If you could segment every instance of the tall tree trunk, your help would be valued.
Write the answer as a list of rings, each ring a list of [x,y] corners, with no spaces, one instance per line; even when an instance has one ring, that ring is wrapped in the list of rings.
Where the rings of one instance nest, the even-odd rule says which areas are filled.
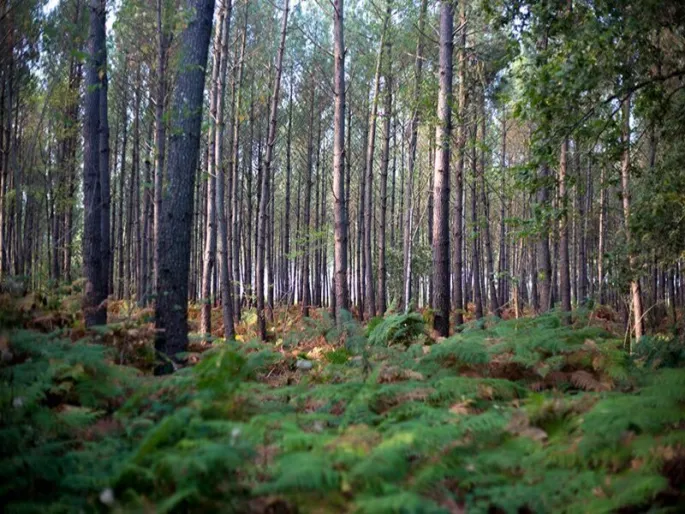
[[[344,179],[345,169],[345,64],[344,27],[344,0],[334,0],[334,110],[333,170],[334,222],[334,265],[336,306],[335,317],[339,327],[342,323],[341,311],[349,309],[349,295],[347,279],[348,268],[347,257],[348,231],[347,208],[345,201],[345,184]]]
[[[155,104],[155,152],[153,234],[154,246],[153,283],[156,285],[159,262],[158,246],[162,196],[166,146],[166,123],[164,118],[167,89],[166,67],[167,63],[167,52],[171,37],[164,22],[164,14],[163,10],[164,0],[157,0],[157,28],[158,44],[157,67],[157,84]]]
[[[304,316],[309,316],[309,310],[311,302],[310,275],[311,223],[311,199],[312,179],[313,157],[313,141],[315,102],[315,90],[312,76],[310,88],[310,108],[307,139],[306,174],[305,180],[303,224],[303,228],[304,236],[301,278],[302,302],[302,311]]]
[[[282,294],[281,301],[284,301],[286,305],[290,305],[292,301],[291,288],[291,265],[292,259],[290,255],[290,222],[291,200],[291,177],[292,171],[291,158],[292,136],[293,102],[293,97],[294,77],[291,69],[289,102],[288,105],[288,116],[286,148],[286,177],[283,222],[283,264],[281,269],[282,281]]]
[[[285,0],[279,48],[276,63],[276,73],[272,90],[266,149],[264,161],[264,171],[262,175],[258,222],[258,238],[256,276],[256,290],[259,332],[262,340],[266,340],[265,300],[264,295],[265,255],[267,210],[270,197],[269,188],[276,134],[278,110],[283,59],[285,49],[289,8],[289,0]]]
[[[322,120],[320,115],[318,121],[317,137],[315,145],[316,149],[316,160],[314,206],[314,231],[316,235],[315,239],[314,260],[313,287],[312,304],[319,309],[322,305],[322,264],[321,259],[322,255],[321,251],[322,245],[321,233],[322,219],[320,207],[321,203],[322,178],[321,154],[322,132]]]
[[[481,283],[480,278],[481,274],[480,255],[480,232],[478,218],[477,198],[479,177],[476,145],[473,143],[471,151],[472,180],[471,205],[471,218],[473,235],[472,246],[472,266],[473,300],[475,307],[475,318],[480,320],[483,316],[483,305]],[[478,128],[476,119],[474,119],[472,129],[472,141],[477,141]]]
[[[500,236],[498,267],[498,297],[500,304],[500,310],[502,310],[509,300],[508,287],[508,280],[510,264],[508,257],[507,232],[506,227],[505,176],[507,168],[507,149],[506,144],[507,134],[506,111],[503,107],[502,116],[502,132],[500,182],[500,211],[499,238]]]
[[[414,210],[413,202],[414,176],[416,161],[418,134],[418,128],[420,120],[420,101],[423,65],[425,19],[427,10],[427,0],[422,0],[418,26],[418,38],[416,54],[412,112],[412,117],[410,123],[410,137],[407,176],[405,185],[403,251],[404,278],[403,305],[405,312],[409,310],[411,302],[412,256],[412,237]]]
[[[453,303],[456,310],[455,324],[458,326],[463,324],[464,320],[463,314],[465,310],[463,288],[463,203],[464,191],[463,186],[466,137],[466,102],[467,98],[466,69],[467,64],[466,55],[466,39],[467,35],[466,26],[466,8],[467,0],[462,0],[460,7],[459,21],[460,27],[458,69],[458,80],[459,84],[458,95],[457,157],[455,176],[455,206],[453,231],[454,246],[453,253],[454,257],[453,276]]]
[[[480,117],[481,133],[480,156],[480,168],[479,175],[481,200],[483,209],[483,216],[482,223],[484,231],[483,236],[487,275],[487,281],[489,293],[489,307],[492,315],[499,315],[499,302],[496,287],[496,279],[494,271],[494,262],[490,224],[489,196],[485,179],[486,161],[486,118],[487,112],[485,106],[485,84],[483,84],[483,89],[480,96]]]
[[[564,138],[561,148],[559,175],[559,191],[561,215],[560,222],[560,285],[561,307],[563,312],[571,312],[571,290],[569,260],[569,239],[568,206],[567,183],[568,139]]]
[[[607,190],[605,167],[600,165],[600,209],[599,216],[598,239],[597,264],[598,294],[599,303],[602,304],[606,303],[604,259],[606,235],[607,198]]]
[[[224,56],[222,43],[223,33],[225,27],[226,7],[223,0],[219,0],[219,9],[214,37],[212,74],[210,83],[209,112],[209,124],[207,170],[206,225],[202,275],[200,333],[209,336],[211,332],[212,286],[212,275],[214,267],[217,247],[216,202],[217,164],[221,161],[216,156],[217,130],[217,108],[219,101],[219,78],[220,70]]]
[[[365,276],[366,278],[366,258],[364,246],[365,226],[366,172],[363,166],[359,166],[358,189],[358,204],[357,227],[357,295],[359,320],[363,320],[365,311],[366,287]],[[368,144],[370,124],[366,122],[363,140],[364,146],[368,148]],[[370,120],[370,106],[367,101],[365,111],[367,115],[366,119]],[[366,157],[364,162],[366,165]]]
[[[630,95],[624,100],[623,109],[623,119],[622,142],[624,146],[621,170],[622,204],[623,208],[625,232],[626,241],[628,246],[629,268],[631,274],[637,274],[637,258],[631,246],[630,215],[631,200],[630,189],[630,168],[631,164],[630,149],[630,126],[631,100]],[[630,285],[630,290],[635,337],[638,342],[644,334],[644,324],[640,282],[638,277],[632,275]]]
[[[85,97],[84,136],[84,223],[83,246],[83,264],[86,281],[83,308],[86,326],[100,325],[106,323],[107,313],[104,301],[107,295],[107,285],[103,255],[104,243],[109,241],[103,234],[103,193],[102,180],[107,170],[100,169],[103,163],[101,156],[104,151],[104,135],[106,124],[102,119],[103,110],[101,105],[106,95],[106,47],[106,12],[104,0],[90,0],[90,25],[88,45],[89,55],[87,70],[87,91]],[[107,185],[106,194],[110,193]]]
[[[188,337],[187,314],[188,281],[194,188],[200,141],[205,71],[212,25],[214,0],[186,0],[185,4],[192,16],[182,34],[180,54],[185,58],[179,72],[170,111],[176,130],[170,135],[168,161],[169,186],[163,199],[159,238],[158,298],[156,304],[156,351],[171,357],[187,348]],[[171,361],[167,360],[156,367],[156,373],[169,373],[173,368]]]
[[[385,74],[384,115],[383,144],[381,154],[381,166],[379,180],[380,209],[377,235],[378,242],[377,299],[376,312],[380,315],[384,315],[387,308],[387,288],[386,237],[387,207],[387,187],[390,152],[390,145],[392,113],[392,59],[391,54],[392,44],[390,38],[386,36],[385,48],[387,61]],[[392,20],[392,0],[388,0],[386,18]],[[388,20],[388,29],[391,24]]]
[[[121,300],[125,295],[125,281],[124,268],[125,258],[124,235],[124,196],[126,165],[126,159],[128,135],[128,99],[127,88],[124,88],[122,104],[121,108],[123,120],[123,135],[119,176],[119,190],[118,207],[119,217],[117,241],[117,246],[119,250],[118,257],[118,271],[117,298]],[[127,68],[128,59],[125,59],[124,70],[128,69]]]
[[[452,75],[453,31],[453,10],[451,0],[442,0],[440,12],[440,51],[439,56],[440,68],[438,106],[438,124],[436,128],[436,150],[433,191],[434,202],[433,223],[433,308],[435,313],[433,327],[442,336],[447,336],[449,331],[450,288],[449,273],[449,188],[451,121]]]
[[[578,215],[581,226],[580,228],[578,266],[579,275],[578,278],[578,305],[584,305],[588,296],[588,277],[587,273],[588,267],[587,243],[588,233],[588,222],[590,215],[588,204],[591,200],[591,160],[588,159],[585,187],[581,189],[582,180],[581,179],[583,175],[580,166],[580,162],[577,170],[579,197],[579,210]],[[580,153],[578,146],[576,146],[576,152]]]
[[[227,167],[223,154],[223,145],[225,133],[225,93],[229,53],[228,49],[232,8],[232,0],[224,0],[225,13],[223,22],[219,76],[217,95],[217,115],[218,129],[215,133],[215,153],[213,157],[217,174],[216,195],[215,200],[217,212],[218,237],[219,278],[222,303],[222,310],[224,330],[224,337],[228,340],[233,338],[235,334],[233,322],[233,303],[230,279],[229,238],[229,228],[231,224],[230,213],[226,212],[225,203],[226,178],[228,174],[228,190],[230,195],[232,188],[232,168],[230,160]]]
[[[102,57],[103,67],[100,73],[100,102],[99,107],[100,111],[99,130],[99,167],[101,187],[101,250],[101,266],[103,295],[106,300],[109,290],[109,273],[111,257],[110,224],[110,168],[109,164],[110,156],[109,140],[110,134],[108,119],[108,86],[106,33],[104,34],[105,40],[102,45]],[[105,24],[106,12],[106,0],[102,0],[102,23]]]
[[[550,252],[549,235],[549,219],[547,213],[543,211],[549,208],[549,187],[547,183],[549,176],[549,166],[545,163],[541,166],[540,179],[542,183],[537,192],[537,203],[539,208],[543,210],[542,215],[541,231],[538,238],[537,258],[538,266],[537,274],[538,278],[538,293],[540,305],[539,310],[544,313],[552,308],[552,268]]]
[[[364,213],[365,217],[364,226],[364,253],[365,307],[367,320],[376,315],[375,289],[373,275],[372,239],[373,217],[373,170],[378,109],[378,104],[380,93],[380,83],[386,34],[389,21],[389,17],[386,12],[378,53],[374,83],[374,90],[369,121],[369,133],[367,143],[367,150],[365,170],[366,175],[365,184]]]
[[[242,99],[242,91],[247,30],[249,10],[249,4],[246,4],[241,41],[240,56],[238,65],[237,78],[234,82],[235,98],[232,122],[233,142],[231,161],[233,167],[231,171],[233,180],[232,209],[232,219],[233,223],[230,240],[232,251],[233,280],[235,284],[233,291],[233,315],[236,320],[240,318],[240,269],[239,265],[240,253],[239,221],[242,192],[242,185],[240,181],[239,167],[240,130]],[[243,161],[247,163],[250,159],[247,155],[243,155]]]

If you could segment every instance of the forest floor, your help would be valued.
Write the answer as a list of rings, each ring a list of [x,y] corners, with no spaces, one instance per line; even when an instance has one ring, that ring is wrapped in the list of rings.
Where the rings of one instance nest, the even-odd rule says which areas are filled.
[[[268,344],[255,339],[255,312],[245,311],[235,343],[216,339],[211,345],[193,336],[185,367],[168,377],[151,376],[154,362],[152,312],[115,301],[109,305],[110,325],[86,332],[79,314],[79,292],[66,289],[54,294],[0,295],[0,503],[6,512],[65,512],[428,513],[685,512],[685,343],[667,334],[651,336],[630,347],[608,308],[577,312],[569,325],[558,314],[468,323],[462,332],[446,339],[432,337],[428,313],[391,314],[361,326],[351,318],[338,329],[323,309],[305,320],[294,310],[277,310]],[[192,307],[189,318],[194,325],[198,310]],[[218,310],[214,325],[221,331]]]

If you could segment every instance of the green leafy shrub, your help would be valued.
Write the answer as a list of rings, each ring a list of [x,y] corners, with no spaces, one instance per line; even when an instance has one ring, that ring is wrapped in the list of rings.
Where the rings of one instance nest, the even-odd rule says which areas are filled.
[[[424,333],[424,321],[420,314],[414,312],[406,314],[392,314],[382,318],[376,318],[377,321],[371,321],[367,330],[368,336],[368,341],[370,345],[390,345],[401,344],[406,345],[410,344],[420,335]]]

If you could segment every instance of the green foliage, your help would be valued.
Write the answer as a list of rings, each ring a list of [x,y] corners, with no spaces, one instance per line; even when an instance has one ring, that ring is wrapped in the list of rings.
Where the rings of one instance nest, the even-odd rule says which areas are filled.
[[[564,325],[554,313],[532,320],[488,321],[486,329],[468,328],[458,335],[426,347],[423,330],[406,328],[421,316],[395,316],[375,322],[364,350],[367,370],[342,347],[326,353],[314,372],[291,368],[265,344],[216,344],[196,365],[164,378],[146,377],[127,368],[110,364],[106,347],[25,332],[12,333],[2,369],[0,445],[2,453],[0,498],[8,511],[95,511],[107,506],[123,511],[195,512],[261,512],[278,504],[285,511],[426,512],[601,512],[681,509],[685,437],[680,429],[685,418],[685,373],[676,341],[644,338],[629,357],[611,334],[586,324],[581,312],[576,326]],[[291,378],[272,384],[263,379],[283,371]]]
[[[399,344],[408,345],[424,332],[424,322],[422,316],[418,313],[413,312],[405,314],[391,314],[383,318],[374,318],[369,324],[367,330],[369,345],[390,345]]]

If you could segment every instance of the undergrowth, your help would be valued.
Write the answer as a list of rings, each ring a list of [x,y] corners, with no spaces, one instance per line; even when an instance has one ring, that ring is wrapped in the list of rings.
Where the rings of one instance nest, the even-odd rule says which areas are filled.
[[[375,321],[364,330],[349,319],[338,329],[325,314],[298,325],[274,343],[218,341],[192,365],[162,379],[149,376],[149,356],[138,346],[140,327],[118,324],[78,338],[66,327],[40,331],[19,329],[21,314],[14,313],[1,338],[2,362],[0,369],[0,501],[4,512],[196,512],[525,513],[682,512],[685,507],[685,354],[682,343],[669,337],[644,338],[630,355],[621,338],[593,325],[580,313],[571,327],[554,315],[505,321],[492,319],[437,343],[430,338],[419,314],[393,315]],[[121,333],[137,331],[124,348],[138,359],[140,369],[123,365]]]

